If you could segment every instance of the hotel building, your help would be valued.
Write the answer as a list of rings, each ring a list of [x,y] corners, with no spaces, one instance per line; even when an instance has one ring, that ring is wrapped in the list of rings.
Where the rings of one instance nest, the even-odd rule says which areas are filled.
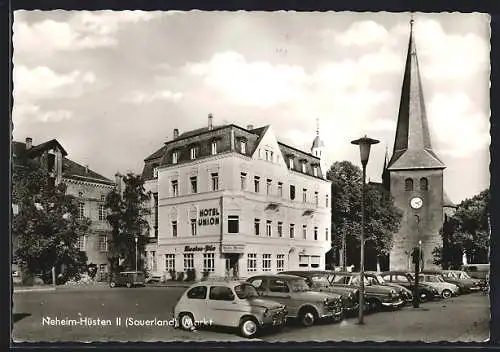
[[[213,276],[235,276],[241,278],[264,272],[274,273],[290,269],[324,269],[326,252],[331,248],[331,184],[325,178],[323,147],[318,131],[310,154],[279,142],[271,126],[256,128],[250,125],[244,128],[231,124],[220,126],[213,126],[213,117],[209,115],[208,126],[181,134],[175,128],[172,140],[168,141],[157,151],[145,159],[143,174],[146,189],[151,192],[150,243],[145,247],[149,270],[165,273],[167,278],[172,270],[178,273],[194,269],[198,279],[203,273]]]

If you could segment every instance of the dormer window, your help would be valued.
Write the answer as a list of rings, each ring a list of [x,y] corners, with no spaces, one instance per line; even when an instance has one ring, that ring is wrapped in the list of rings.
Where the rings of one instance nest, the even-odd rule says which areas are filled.
[[[175,150],[172,154],[172,164],[177,164],[178,160],[178,152],[176,151]]]
[[[301,166],[302,172],[305,173],[306,173],[306,162],[304,161],[302,161]]]
[[[318,177],[318,168],[317,166],[313,166],[313,175],[316,177]]]
[[[191,154],[191,160],[192,160],[196,159],[197,155],[197,152],[196,147],[191,147],[190,156]]]
[[[217,141],[212,141],[211,146],[211,153],[212,155],[216,155],[217,153]]]
[[[153,164],[153,176],[154,178],[158,178],[158,164]]]
[[[290,157],[289,160],[289,168],[292,169],[294,168],[294,161],[292,157]]]
[[[240,142],[240,146],[241,152],[242,154],[246,154],[246,141],[242,140]]]

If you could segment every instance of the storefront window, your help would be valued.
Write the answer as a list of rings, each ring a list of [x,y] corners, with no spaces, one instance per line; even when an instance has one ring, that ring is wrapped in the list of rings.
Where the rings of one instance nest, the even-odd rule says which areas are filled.
[[[277,257],[277,261],[276,265],[277,267],[277,271],[279,272],[284,270],[284,254],[278,254]]]
[[[192,253],[185,253],[184,256],[184,271],[194,269],[194,254]]]
[[[239,233],[239,216],[235,215],[229,215],[228,218],[228,233]]]
[[[256,272],[257,270],[257,255],[254,253],[249,253],[247,256],[247,271],[250,272]]]
[[[215,260],[214,258],[215,254],[213,253],[204,253],[203,256],[204,256],[203,261],[203,271],[206,272],[214,272],[215,264]]]
[[[305,255],[300,255],[299,258],[299,267],[309,267],[309,256]]]
[[[265,271],[271,271],[271,254],[263,254],[262,265],[262,270]]]
[[[311,256],[311,268],[319,268],[320,264],[320,256]]]
[[[175,271],[175,254],[166,254],[165,257],[165,270],[167,271],[171,271],[171,270]]]

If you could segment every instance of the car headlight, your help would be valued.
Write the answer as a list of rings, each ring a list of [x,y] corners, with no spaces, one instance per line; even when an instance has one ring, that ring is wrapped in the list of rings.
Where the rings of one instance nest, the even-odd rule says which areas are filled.
[[[264,314],[263,312],[264,317],[267,317],[268,316],[270,312],[268,308],[265,308],[264,310]]]
[[[329,306],[330,302],[329,298],[326,298],[323,300],[323,304],[327,306],[328,304]]]

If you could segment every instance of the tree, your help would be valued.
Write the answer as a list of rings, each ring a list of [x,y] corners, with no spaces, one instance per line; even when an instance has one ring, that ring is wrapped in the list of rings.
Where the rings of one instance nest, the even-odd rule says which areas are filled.
[[[342,237],[346,236],[347,252],[359,252],[361,228],[361,208],[362,170],[348,161],[341,161],[333,164],[327,174],[327,179],[332,180],[332,234],[332,248],[342,248]],[[378,265],[379,256],[388,254],[392,246],[392,234],[398,230],[402,214],[400,210],[395,207],[393,199],[389,192],[380,185],[376,184],[368,184],[366,188],[365,207],[365,242],[368,248],[375,254]]]
[[[490,196],[488,188],[477,195],[461,202],[454,215],[445,219],[441,233],[443,240],[443,247],[437,247],[434,251],[434,262],[444,268],[457,268],[461,265],[463,253],[465,252],[468,262],[479,263],[483,263],[488,262],[489,244],[489,224],[488,220],[489,212],[489,202]]]
[[[136,175],[132,173],[129,173],[122,178],[124,186],[123,195],[117,187],[107,195],[105,205],[108,210],[107,220],[112,229],[111,238],[108,244],[108,258],[111,272],[116,272],[126,268],[135,270],[136,260],[142,269],[143,264],[140,258],[136,258],[135,247],[135,238],[138,238],[137,243],[138,253],[143,253],[146,244],[149,227],[148,223],[145,217],[150,214],[149,208],[145,206],[146,202],[150,200],[150,196],[145,192],[144,183],[140,175]]]
[[[12,232],[14,243],[14,256],[28,276],[40,274],[44,282],[52,282],[51,270],[54,266],[58,272],[64,268],[64,275],[68,278],[76,276],[84,271],[87,258],[84,252],[80,251],[78,247],[78,238],[87,232],[90,224],[90,220],[78,218],[78,208],[76,198],[66,194],[66,188],[64,184],[55,185],[50,182],[48,173],[35,165],[29,164],[23,166],[16,166],[13,170],[13,186],[12,199],[13,203],[18,205],[19,212],[13,216],[12,227]]]

